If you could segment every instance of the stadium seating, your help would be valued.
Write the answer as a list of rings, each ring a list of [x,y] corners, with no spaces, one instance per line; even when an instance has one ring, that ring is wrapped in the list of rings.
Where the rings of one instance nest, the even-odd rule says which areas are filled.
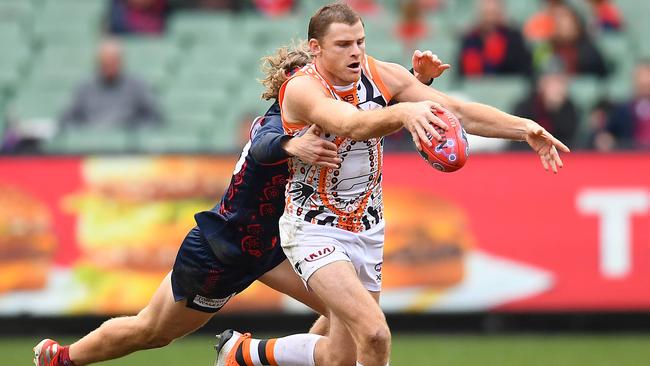
[[[169,37],[183,45],[186,46],[195,42],[208,43],[212,44],[216,49],[220,42],[231,37],[234,32],[233,19],[232,15],[228,13],[210,13],[195,11],[186,11],[184,12],[175,14],[170,18],[168,27]]]
[[[26,24],[32,20],[32,17],[34,5],[29,1],[16,1],[2,0],[0,3],[0,22],[17,22],[21,23]]]
[[[154,153],[184,153],[200,151],[204,148],[201,136],[197,131],[190,128],[178,128],[181,126],[172,126],[172,128],[164,128],[142,129],[135,132],[132,149],[137,152]]]
[[[598,100],[605,96],[606,89],[602,86],[602,81],[594,77],[585,76],[583,77],[575,77],[570,83],[570,87],[569,91],[572,98],[576,104],[580,107],[582,111],[589,111]]]
[[[46,146],[46,151],[53,153],[66,154],[74,154],[91,152],[96,153],[120,153],[132,151],[132,145],[133,133],[120,130],[109,131],[99,130],[88,130],[76,128],[76,129],[60,133],[55,139],[51,139]]]
[[[4,114],[0,114],[0,145],[2,145],[2,141],[4,140],[4,135],[5,135],[7,120],[6,122],[6,117]],[[5,98],[4,94],[0,93],[0,110],[4,110],[5,106]]]
[[[483,77],[485,78],[466,79],[462,84],[461,92],[467,96],[471,100],[491,105],[505,111],[512,112],[515,103],[521,99],[527,94],[529,81],[521,77]]]
[[[625,100],[631,96],[633,89],[633,79],[632,75],[635,64],[635,60],[628,59],[620,61],[614,73],[611,74],[608,79],[606,85],[607,94],[612,100],[617,101]]]
[[[181,11],[171,14],[165,37],[122,37],[128,70],[149,82],[157,93],[166,116],[166,127],[157,138],[146,139],[153,131],[135,134],[133,138],[109,137],[104,150],[111,151],[124,147],[132,150],[159,151],[166,145],[178,151],[224,151],[237,147],[243,118],[263,113],[270,103],[259,99],[262,89],[256,80],[262,78],[259,59],[292,40],[306,37],[306,18],[326,1],[302,1],[297,15],[273,19],[246,13],[236,14],[215,12]],[[11,52],[0,52],[0,106],[2,119],[9,117],[27,125],[34,121],[55,120],[71,97],[77,83],[93,74],[94,53],[101,34],[102,22],[109,2],[105,0],[0,0],[0,47]],[[626,20],[626,31],[618,34],[602,33],[595,40],[614,70],[605,81],[577,77],[571,84],[571,94],[585,112],[600,98],[606,96],[618,100],[629,97],[632,87],[630,74],[638,57],[650,55],[650,43],[643,39],[650,31],[650,23],[645,18],[650,12],[650,2],[631,0],[617,0]],[[474,17],[476,0],[449,1],[439,12],[425,16],[431,28],[430,36],[413,47],[430,49],[446,62],[455,64],[457,55],[457,37]],[[457,91],[474,100],[485,102],[509,111],[528,89],[527,81],[519,78],[488,78],[458,82],[450,73],[435,81],[434,86],[446,92]],[[411,50],[401,44],[395,37],[398,4],[390,0],[381,0],[382,13],[364,18],[368,39],[367,52],[379,59],[397,62],[409,67]],[[509,19],[524,20],[539,8],[539,3],[531,1],[506,0]],[[80,151],[85,146],[93,149],[95,145],[64,134],[47,146],[50,151]],[[590,11],[581,0],[570,0],[583,15]],[[171,140],[178,135],[178,143]]]
[[[212,63],[203,67],[187,63],[183,64],[168,89],[178,89],[182,90],[193,89],[200,92],[218,92],[225,91],[229,93],[238,88],[241,81],[241,72],[238,66],[232,65],[216,65],[215,61],[206,60],[205,63]]]
[[[170,76],[177,65],[178,51],[176,45],[163,39],[153,38],[128,37],[123,40],[123,44],[127,68],[129,72],[145,80],[157,90],[162,90],[169,81]]]

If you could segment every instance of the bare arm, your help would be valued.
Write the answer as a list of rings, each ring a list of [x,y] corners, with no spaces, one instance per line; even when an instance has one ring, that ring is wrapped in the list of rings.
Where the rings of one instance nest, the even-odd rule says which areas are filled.
[[[395,92],[394,98],[401,102],[411,102],[429,100],[436,102],[453,112],[462,122],[463,126],[468,133],[488,137],[498,137],[516,140],[525,140],[526,126],[535,122],[511,115],[484,104],[461,101],[422,84],[400,65],[388,63],[378,63],[385,82]]]
[[[395,99],[399,101],[412,102],[427,100],[437,102],[454,113],[461,121],[466,131],[472,134],[488,137],[496,137],[514,140],[526,140],[532,149],[538,153],[545,169],[552,168],[554,172],[563,164],[556,149],[566,152],[570,151],[567,147],[534,121],[514,116],[487,105],[477,103],[460,101],[432,88],[425,87],[407,71],[401,66],[394,64],[378,62],[378,67],[385,83],[394,94]]]
[[[371,111],[361,111],[348,103],[336,100],[327,94],[319,82],[309,77],[299,77],[291,80],[286,87],[283,108],[284,118],[289,122],[309,125],[314,123],[327,132],[351,138],[358,141],[387,135],[396,131],[405,126],[413,133],[417,134],[424,141],[429,141],[426,137],[427,132],[438,139],[439,135],[430,123],[441,125],[442,129],[447,127],[430,110],[435,106],[433,102],[411,103],[405,103]]]

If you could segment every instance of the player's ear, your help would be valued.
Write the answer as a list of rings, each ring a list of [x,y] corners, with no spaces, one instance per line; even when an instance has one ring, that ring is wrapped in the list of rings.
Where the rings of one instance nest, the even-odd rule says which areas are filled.
[[[320,55],[321,51],[321,48],[319,43],[317,39],[313,38],[311,39],[310,39],[308,43],[309,47],[310,50],[313,55],[316,56]]]

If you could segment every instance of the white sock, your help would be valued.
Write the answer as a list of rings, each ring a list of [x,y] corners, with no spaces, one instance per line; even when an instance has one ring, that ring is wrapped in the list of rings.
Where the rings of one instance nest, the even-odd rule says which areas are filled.
[[[276,339],[274,348],[275,360],[278,365],[287,366],[315,366],[314,352],[317,341],[323,337],[313,334],[298,334]]]

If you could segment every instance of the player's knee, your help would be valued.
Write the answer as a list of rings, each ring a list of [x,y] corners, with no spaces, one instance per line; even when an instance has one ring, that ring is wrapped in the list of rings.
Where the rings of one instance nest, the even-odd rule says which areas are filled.
[[[136,323],[132,329],[132,335],[141,349],[145,349],[160,348],[165,346],[172,342],[174,338],[169,331],[165,331],[164,327],[160,327],[153,319],[147,317],[143,317],[139,315]]]
[[[391,336],[390,331],[386,323],[381,323],[367,328],[362,335],[365,346],[370,350],[378,354],[382,354],[388,352],[390,348],[391,340]]]
[[[322,338],[317,344],[314,353],[315,361],[317,365],[332,366],[348,366],[355,365],[356,361],[356,347],[354,343],[349,343],[341,344],[338,342],[334,341],[330,338]],[[331,351],[336,348],[336,353]]]

